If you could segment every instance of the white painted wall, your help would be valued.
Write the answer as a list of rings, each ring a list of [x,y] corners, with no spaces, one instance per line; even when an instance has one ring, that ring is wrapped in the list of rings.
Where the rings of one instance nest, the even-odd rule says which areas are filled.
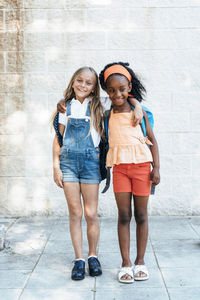
[[[200,71],[199,67],[200,55],[200,2],[196,0],[89,0],[43,0],[0,0],[0,214],[14,216],[51,214],[64,215],[67,209],[63,193],[52,181],[52,167],[51,148],[53,133],[50,129],[49,119],[71,76],[78,67],[85,65],[93,66],[99,72],[105,64],[115,61],[128,61],[143,81],[148,91],[146,105],[152,108],[155,116],[155,131],[160,147],[162,181],[149,203],[149,212],[154,215],[200,214],[200,86],[199,81]],[[104,195],[100,195],[99,214],[108,216],[117,214],[112,189]]]

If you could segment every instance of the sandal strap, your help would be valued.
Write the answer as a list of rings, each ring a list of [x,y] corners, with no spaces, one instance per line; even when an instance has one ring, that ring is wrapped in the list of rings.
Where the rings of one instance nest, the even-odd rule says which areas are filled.
[[[133,268],[131,267],[121,267],[120,271],[119,272],[118,277],[120,278],[125,275],[127,274],[131,277],[133,278]]]
[[[149,275],[148,270],[146,266],[147,265],[135,265],[134,269],[134,273],[135,275],[140,272],[142,272],[148,276]]]

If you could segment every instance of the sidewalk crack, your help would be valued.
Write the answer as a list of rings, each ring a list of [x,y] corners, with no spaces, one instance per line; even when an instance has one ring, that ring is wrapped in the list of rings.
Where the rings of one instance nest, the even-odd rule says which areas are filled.
[[[156,254],[154,248],[151,238],[149,236],[150,243],[153,250],[153,252],[157,265],[163,281],[165,287],[169,300],[171,300],[171,297],[170,297],[168,289],[165,282],[164,277],[160,268]]]
[[[193,227],[194,225],[190,222],[191,218],[189,217],[185,218],[187,219],[187,221],[192,229],[197,235],[199,238],[200,236],[200,235],[197,230]]]

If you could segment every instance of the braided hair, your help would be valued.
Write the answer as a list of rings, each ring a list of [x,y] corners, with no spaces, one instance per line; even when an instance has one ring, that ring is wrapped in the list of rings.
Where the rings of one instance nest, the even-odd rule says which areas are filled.
[[[140,102],[143,100],[144,100],[144,94],[146,93],[146,89],[145,88],[139,79],[136,75],[131,68],[127,67],[129,66],[129,63],[117,62],[113,62],[115,63],[107,64],[104,68],[100,73],[99,76],[100,84],[103,90],[106,90],[106,85],[107,79],[105,83],[104,78],[104,73],[106,70],[108,68],[114,65],[120,65],[127,69],[131,76],[132,89],[130,93],[136,99]],[[113,75],[115,74],[113,74],[108,77],[108,78]],[[119,75],[121,75],[120,73]]]

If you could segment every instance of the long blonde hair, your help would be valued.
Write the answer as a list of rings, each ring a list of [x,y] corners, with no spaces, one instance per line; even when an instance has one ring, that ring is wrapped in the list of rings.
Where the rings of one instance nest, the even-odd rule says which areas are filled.
[[[72,87],[75,80],[77,76],[81,73],[85,71],[90,71],[94,74],[96,79],[96,83],[94,89],[94,91],[88,96],[91,100],[89,103],[91,115],[90,125],[90,129],[88,134],[90,133],[92,126],[93,126],[100,135],[101,136],[103,136],[103,116],[104,110],[100,101],[100,88],[99,83],[98,76],[96,72],[93,68],[85,66],[78,69],[73,75],[69,83],[67,88],[64,92],[64,98],[66,102],[66,103],[76,97],[73,87]]]

